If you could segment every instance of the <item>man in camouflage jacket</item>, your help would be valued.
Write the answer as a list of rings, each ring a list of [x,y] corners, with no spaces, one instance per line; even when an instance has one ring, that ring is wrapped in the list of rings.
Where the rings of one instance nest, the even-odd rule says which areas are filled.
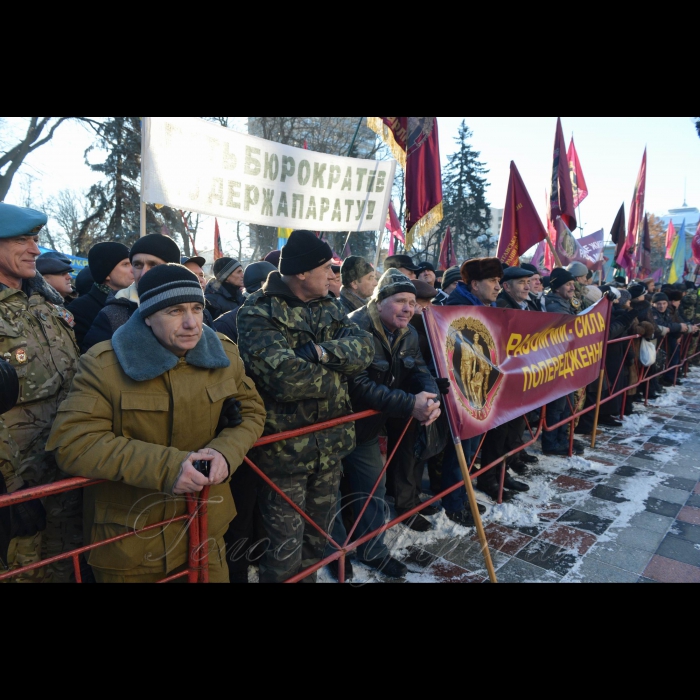
[[[39,231],[48,220],[43,213],[0,203],[0,356],[14,367],[19,377],[20,391],[17,406],[3,416],[0,425],[0,470],[9,493],[52,483],[61,477],[53,457],[45,452],[45,446],[59,406],[69,391],[76,370],[79,353],[71,327],[72,317],[62,306],[63,300],[36,271],[35,261],[40,252],[37,246]],[[13,533],[6,564],[11,569],[17,569],[82,546],[81,496],[78,491],[45,499],[44,507],[38,501],[24,508],[13,509]],[[24,576],[21,581],[65,582],[71,579],[72,565],[70,560]]]
[[[266,436],[308,427],[352,414],[347,378],[365,370],[373,361],[374,349],[371,336],[349,322],[339,303],[327,295],[334,276],[331,268],[332,250],[312,233],[298,231],[293,233],[283,251],[279,272],[272,273],[261,291],[249,297],[238,316],[239,348],[249,376],[254,379],[267,409]],[[324,531],[328,532],[335,513],[341,473],[341,460],[355,449],[355,424],[345,425],[256,449],[251,454],[252,461]],[[261,562],[260,579],[262,583],[282,583],[322,560],[326,539],[300,517],[293,508],[267,486],[261,497],[261,510],[271,545]],[[306,582],[316,582],[313,575]]]

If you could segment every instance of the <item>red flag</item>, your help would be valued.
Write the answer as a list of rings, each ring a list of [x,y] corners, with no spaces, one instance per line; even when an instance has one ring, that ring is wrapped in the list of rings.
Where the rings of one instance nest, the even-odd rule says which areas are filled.
[[[548,244],[545,251],[545,267],[551,272],[558,266],[551,248]],[[553,225],[549,213],[547,215],[547,231],[553,246],[556,246],[557,238],[557,232],[555,227]],[[545,199],[547,203],[547,212],[549,208],[549,198],[547,193],[545,190]]]
[[[667,233],[666,244],[666,260],[673,260],[673,256],[672,251],[673,244],[676,234],[675,227],[673,221],[671,219]]]
[[[531,264],[534,265],[543,276],[545,275],[546,263],[546,255],[548,247],[546,242],[542,241],[535,252],[531,261]],[[547,275],[549,272],[547,270]]]
[[[441,167],[437,121],[437,117],[368,117],[368,125],[385,140],[405,169],[406,195],[406,249],[411,250],[415,236],[423,236],[443,220],[443,201]]]
[[[396,254],[396,243],[397,239],[403,244],[405,244],[405,238],[400,221],[394,207],[393,203],[391,201],[387,215],[386,228],[391,232],[388,256],[390,257]]]
[[[646,178],[647,174],[647,152],[645,148],[642,165],[634,191],[627,234],[627,239],[617,262],[619,266],[627,271],[628,277],[633,278],[636,273],[636,260],[637,246],[643,235],[643,221],[645,206]]]
[[[518,170],[514,162],[511,162],[510,178],[497,256],[503,263],[512,266],[518,266],[520,257],[526,252],[546,239],[546,232]]]
[[[223,249],[218,219],[215,219],[215,239],[214,256],[214,260],[218,260],[224,257]]]
[[[573,189],[561,119],[558,118],[554,149],[552,187],[550,205],[550,220],[555,223],[560,216],[566,227],[572,231],[577,228],[577,219],[575,210]]]
[[[640,269],[643,277],[649,277],[652,273],[652,262],[651,258],[652,254],[652,249],[649,224],[648,216],[645,214],[644,221],[642,241],[640,243]]]
[[[578,207],[588,196],[588,190],[578,154],[572,137],[568,153],[568,159],[574,199],[574,207]]]
[[[700,222],[698,228],[692,242],[693,261],[698,265],[700,265]]]
[[[452,233],[450,227],[448,227],[441,248],[439,262],[439,268],[446,272],[449,269],[458,265],[458,260],[454,246]]]

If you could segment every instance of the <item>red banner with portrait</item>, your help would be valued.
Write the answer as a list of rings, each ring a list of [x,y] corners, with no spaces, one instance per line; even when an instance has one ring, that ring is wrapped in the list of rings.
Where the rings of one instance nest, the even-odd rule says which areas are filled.
[[[452,387],[445,404],[455,440],[465,440],[478,436],[591,384],[599,379],[608,332],[610,301],[606,298],[578,316],[572,316],[481,307],[430,307],[423,313],[439,376],[450,380]]]

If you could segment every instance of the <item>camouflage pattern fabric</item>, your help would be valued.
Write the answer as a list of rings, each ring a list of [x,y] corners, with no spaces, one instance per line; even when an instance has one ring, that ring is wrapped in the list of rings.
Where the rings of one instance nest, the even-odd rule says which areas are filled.
[[[272,273],[261,291],[249,297],[238,316],[239,348],[248,376],[254,379],[267,411],[265,436],[302,428],[352,414],[347,378],[365,370],[373,362],[374,348],[371,336],[350,322],[340,304],[330,296],[307,304],[296,298],[278,273]],[[334,514],[341,468],[341,460],[355,449],[355,424],[346,425],[253,450],[251,458],[292,500],[303,508],[323,528],[327,527],[330,512]],[[263,559],[261,571],[263,583],[286,580],[300,571],[305,562],[309,566],[320,560],[326,541],[317,540],[290,506],[270,492],[262,497],[265,522],[273,546]],[[310,343],[322,346],[331,357],[326,365],[308,362],[297,356],[295,352]],[[284,562],[273,552],[281,548],[292,548],[293,552]]]
[[[79,352],[60,297],[37,275],[36,279],[24,281],[23,290],[12,290],[0,284],[0,356],[15,366],[20,382],[20,396],[17,406],[0,419],[0,467],[9,493],[52,483],[65,476],[60,474],[52,456],[46,453],[45,448],[59,406],[67,394],[76,371]],[[17,538],[11,542],[8,563],[12,570],[82,546],[81,494],[71,493],[46,499],[47,531],[30,537]],[[34,572],[16,582],[66,582],[72,579],[73,564],[69,562]]]

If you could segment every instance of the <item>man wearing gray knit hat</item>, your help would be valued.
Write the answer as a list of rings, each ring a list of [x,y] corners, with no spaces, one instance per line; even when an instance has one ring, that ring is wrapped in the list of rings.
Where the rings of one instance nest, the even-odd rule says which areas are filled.
[[[243,293],[244,275],[244,269],[240,261],[225,257],[215,261],[213,268],[215,279],[210,282],[206,288],[205,295],[214,320],[229,312],[236,312],[245,301]]]

